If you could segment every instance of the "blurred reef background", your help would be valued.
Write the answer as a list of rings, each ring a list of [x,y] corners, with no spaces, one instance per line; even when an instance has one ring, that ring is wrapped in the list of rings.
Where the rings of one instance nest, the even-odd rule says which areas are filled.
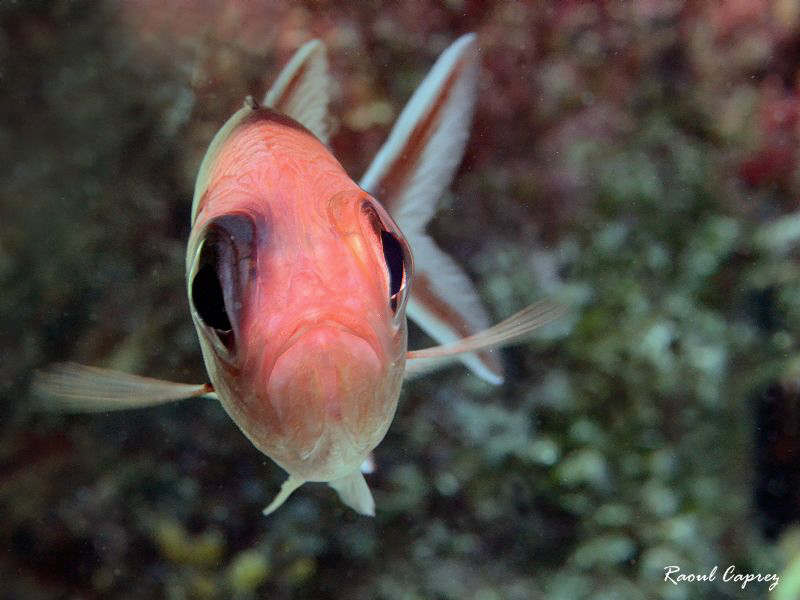
[[[0,599],[113,598],[150,599],[283,598],[404,599],[746,598],[768,596],[765,584],[701,583],[673,586],[663,581],[667,564],[695,574],[734,564],[739,573],[779,573],[781,582],[769,595],[780,600],[800,598],[800,5],[793,0],[658,0],[591,2],[368,1],[232,2],[174,0],[113,2],[0,2],[0,565]],[[209,140],[247,94],[260,95],[298,46],[316,36],[326,42],[335,83],[333,152],[355,179],[363,173],[407,99],[444,47],[466,31],[478,32],[482,66],[476,114],[465,161],[430,230],[474,278],[492,315],[499,319],[544,296],[569,303],[571,315],[542,331],[533,342],[504,352],[509,381],[494,389],[457,367],[406,385],[394,424],[376,452],[377,472],[369,478],[379,508],[376,519],[358,517],[324,485],[306,485],[271,518],[261,516],[285,474],[252,447],[216,403],[196,400],[139,412],[69,416],[35,413],[29,391],[32,370],[52,361],[71,360],[181,381],[206,380],[188,311],[183,270],[194,175]],[[429,342],[418,330],[412,330],[412,348]]]

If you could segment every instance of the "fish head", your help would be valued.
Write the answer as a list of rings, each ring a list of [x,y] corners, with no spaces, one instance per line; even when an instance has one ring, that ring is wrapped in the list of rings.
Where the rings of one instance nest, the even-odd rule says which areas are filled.
[[[187,261],[188,287],[193,316],[209,374],[225,409],[254,444],[287,471],[306,480],[332,480],[352,472],[382,439],[394,415],[405,366],[407,331],[405,311],[413,268],[411,253],[401,231],[380,204],[350,179],[324,146],[300,126],[263,108],[231,130],[217,150],[195,218]]]

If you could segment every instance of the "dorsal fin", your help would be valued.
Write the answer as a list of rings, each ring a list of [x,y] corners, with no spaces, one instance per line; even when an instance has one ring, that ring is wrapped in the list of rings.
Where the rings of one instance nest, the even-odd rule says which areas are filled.
[[[263,104],[291,117],[303,125],[324,143],[328,144],[328,106],[330,98],[330,77],[328,72],[325,45],[319,40],[315,39],[302,46],[282,70],[275,82],[264,97]]]
[[[265,94],[262,104],[284,114],[298,122],[324,143],[328,141],[327,125],[330,81],[324,44],[318,40],[312,40],[301,47],[282,70],[270,90]],[[259,108],[257,103],[249,96],[241,108],[229,118],[214,136],[202,160],[196,180],[192,208],[192,222],[193,224],[201,199],[210,185],[211,170],[224,143],[243,121]]]

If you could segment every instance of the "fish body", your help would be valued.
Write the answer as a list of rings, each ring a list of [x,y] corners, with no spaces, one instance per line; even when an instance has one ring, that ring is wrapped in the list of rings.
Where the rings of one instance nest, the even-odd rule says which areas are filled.
[[[331,481],[354,473],[385,434],[396,408],[405,367],[407,336],[404,292],[392,310],[389,267],[383,254],[382,237],[389,236],[402,249],[401,268],[411,270],[411,254],[396,224],[376,201],[354,183],[324,145],[305,128],[266,107],[246,106],[210,163],[208,186],[200,195],[187,252],[187,278],[190,302],[208,373],[223,406],[256,447],[293,475],[305,481]],[[208,286],[197,282],[200,270],[212,268],[221,288],[224,307],[201,307]],[[210,323],[219,308],[226,312],[230,326]],[[227,269],[232,255],[238,268]]]
[[[199,170],[194,195],[186,265],[188,298],[211,384],[179,384],[68,363],[56,364],[37,373],[33,387],[51,408],[86,411],[137,408],[195,396],[214,396],[253,444],[290,474],[265,514],[277,509],[298,486],[311,481],[327,482],[346,504],[363,514],[374,515],[374,501],[360,469],[391,425],[403,380],[460,360],[478,376],[493,384],[502,382],[502,367],[491,349],[518,341],[562,311],[550,302],[534,304],[492,327],[469,279],[424,231],[463,154],[474,102],[477,72],[475,36],[467,33],[446,50],[405,107],[389,137],[358,184],[351,179],[327,148],[329,81],[324,44],[315,40],[300,48],[259,104],[249,97],[213,138]],[[411,352],[407,350],[407,314],[442,345]]]

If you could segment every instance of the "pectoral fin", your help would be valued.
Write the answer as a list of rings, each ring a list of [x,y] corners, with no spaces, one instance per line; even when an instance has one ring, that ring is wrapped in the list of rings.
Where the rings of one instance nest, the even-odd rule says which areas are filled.
[[[430,237],[423,233],[414,232],[407,235],[415,260],[415,275],[407,310],[407,315],[440,344],[450,344],[488,328],[490,323],[472,283],[452,259],[438,248]],[[500,384],[503,380],[502,366],[498,356],[485,351],[477,353],[460,353],[456,360],[460,360],[475,374],[489,383]]]
[[[371,516],[375,516],[375,504],[371,493],[362,473],[360,471],[356,471],[348,476],[328,483],[329,486],[336,490],[341,500],[351,508],[362,515]]]
[[[305,483],[303,480],[290,475],[287,480],[283,483],[279,492],[270,504],[263,510],[263,514],[266,516],[278,509],[289,497],[295,490]]]
[[[413,377],[445,366],[455,361],[464,353],[489,350],[523,341],[527,337],[536,329],[564,315],[565,307],[550,301],[542,301],[529,306],[494,326],[453,343],[407,352],[406,375]]]
[[[90,412],[124,410],[147,407],[193,397],[206,396],[215,396],[211,384],[182,384],[105,369],[72,363],[56,363],[36,372],[33,380],[32,391],[41,401],[41,409],[69,412]]]

